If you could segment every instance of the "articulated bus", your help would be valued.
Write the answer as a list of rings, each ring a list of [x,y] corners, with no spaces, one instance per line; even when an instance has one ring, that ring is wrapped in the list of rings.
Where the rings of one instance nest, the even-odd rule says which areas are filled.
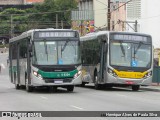
[[[82,57],[81,55],[82,61],[82,83],[83,87],[86,83],[94,83],[95,87],[95,89],[99,89],[104,88],[104,86],[108,87],[119,86],[131,86],[133,91],[138,91],[141,85],[142,85],[146,86],[151,84],[152,80],[153,68],[153,55],[152,38],[150,35],[141,33],[123,32],[100,31],[98,31],[100,32],[90,33],[81,37],[81,47],[82,53],[81,51]]]
[[[28,92],[32,92],[33,88],[42,87],[52,88],[62,87],[67,89],[67,91],[73,91],[74,89],[74,85],[78,85],[82,83],[82,79],[81,81],[82,76],[81,67],[80,40],[79,33],[76,31],[69,29],[53,29],[50,28],[46,29],[38,29],[30,30],[21,34],[22,35],[10,39],[9,44],[9,50],[10,70],[9,70],[11,82],[15,84],[16,89],[18,89],[22,86],[25,86]]]

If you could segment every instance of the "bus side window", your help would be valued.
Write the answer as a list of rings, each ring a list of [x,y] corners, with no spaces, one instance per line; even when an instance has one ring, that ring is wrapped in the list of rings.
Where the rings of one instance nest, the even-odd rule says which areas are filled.
[[[24,40],[21,42],[20,43],[20,54],[19,52],[20,56],[19,54],[20,58],[26,58],[27,56],[27,40],[28,39]]]

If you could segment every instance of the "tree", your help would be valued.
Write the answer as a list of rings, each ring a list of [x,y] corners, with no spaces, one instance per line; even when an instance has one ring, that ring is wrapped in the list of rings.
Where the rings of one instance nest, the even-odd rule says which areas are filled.
[[[72,26],[71,25],[71,10],[75,9],[77,8],[77,4],[76,0],[45,0],[44,3],[40,4],[35,4],[33,8],[25,9],[27,10],[22,10],[15,8],[10,8],[6,9],[1,12],[0,13],[0,35],[9,35],[11,32],[12,30],[15,34],[19,34],[25,31],[30,29],[43,28],[53,27],[55,28],[56,19],[56,15],[58,15],[58,18],[59,22],[62,21],[67,25],[63,28],[68,27]]]

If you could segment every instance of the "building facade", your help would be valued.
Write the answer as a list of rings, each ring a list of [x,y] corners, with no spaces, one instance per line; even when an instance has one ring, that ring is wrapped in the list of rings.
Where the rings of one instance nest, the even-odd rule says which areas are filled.
[[[141,12],[141,17],[138,21],[140,25],[140,32],[142,32],[150,34],[152,36],[154,48],[160,48],[160,37],[159,33],[160,25],[160,0],[153,0],[155,1],[149,0],[141,0],[141,7],[142,5]]]
[[[24,0],[24,4],[32,4],[39,3],[43,3],[45,1],[43,0]]]
[[[0,0],[0,5],[18,5],[29,4],[40,3],[44,2],[44,0]]]
[[[72,11],[72,18],[71,16],[72,22],[72,28],[79,31],[80,35],[82,36],[88,33],[93,32],[99,29],[106,29],[107,21],[107,12],[106,14],[107,6],[107,1],[105,0],[78,0],[78,10],[74,11]]]
[[[125,31],[126,29],[126,6],[125,4],[126,0],[112,0],[110,7],[111,5],[111,15],[110,26],[110,30],[113,31]]]
[[[154,48],[160,48],[160,37],[159,33],[160,23],[160,6],[160,0],[153,0],[155,1],[149,0],[131,0],[133,1],[127,4],[126,20],[128,21],[132,21],[133,22],[126,26],[126,31],[131,31],[133,32],[135,27],[135,25],[134,21],[137,20],[137,28],[138,32],[150,34],[152,36]]]
[[[0,5],[20,5],[24,4],[24,0],[0,0]]]
[[[126,31],[135,32],[140,32],[140,26],[139,22],[137,23],[136,24],[136,20],[139,20],[141,17],[142,5],[141,0],[131,0],[131,1],[127,3],[126,10],[126,20],[127,22],[126,27]]]

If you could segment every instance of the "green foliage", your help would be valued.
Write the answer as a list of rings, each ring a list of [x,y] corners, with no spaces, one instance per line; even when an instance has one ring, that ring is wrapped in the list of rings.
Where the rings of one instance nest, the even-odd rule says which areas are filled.
[[[45,0],[43,4],[35,4],[33,8],[31,8],[23,10],[15,8],[10,8],[6,9],[1,12],[0,13],[0,36],[4,35],[8,35],[9,36],[11,32],[11,27],[14,34],[20,34],[20,33],[30,29],[41,28],[55,27],[56,15],[57,13],[58,17],[58,21],[60,22],[61,20],[65,22],[68,26],[70,25],[70,21],[71,15],[70,16],[71,10],[72,10],[77,8],[77,4],[76,0]],[[12,26],[11,24],[12,22]]]

